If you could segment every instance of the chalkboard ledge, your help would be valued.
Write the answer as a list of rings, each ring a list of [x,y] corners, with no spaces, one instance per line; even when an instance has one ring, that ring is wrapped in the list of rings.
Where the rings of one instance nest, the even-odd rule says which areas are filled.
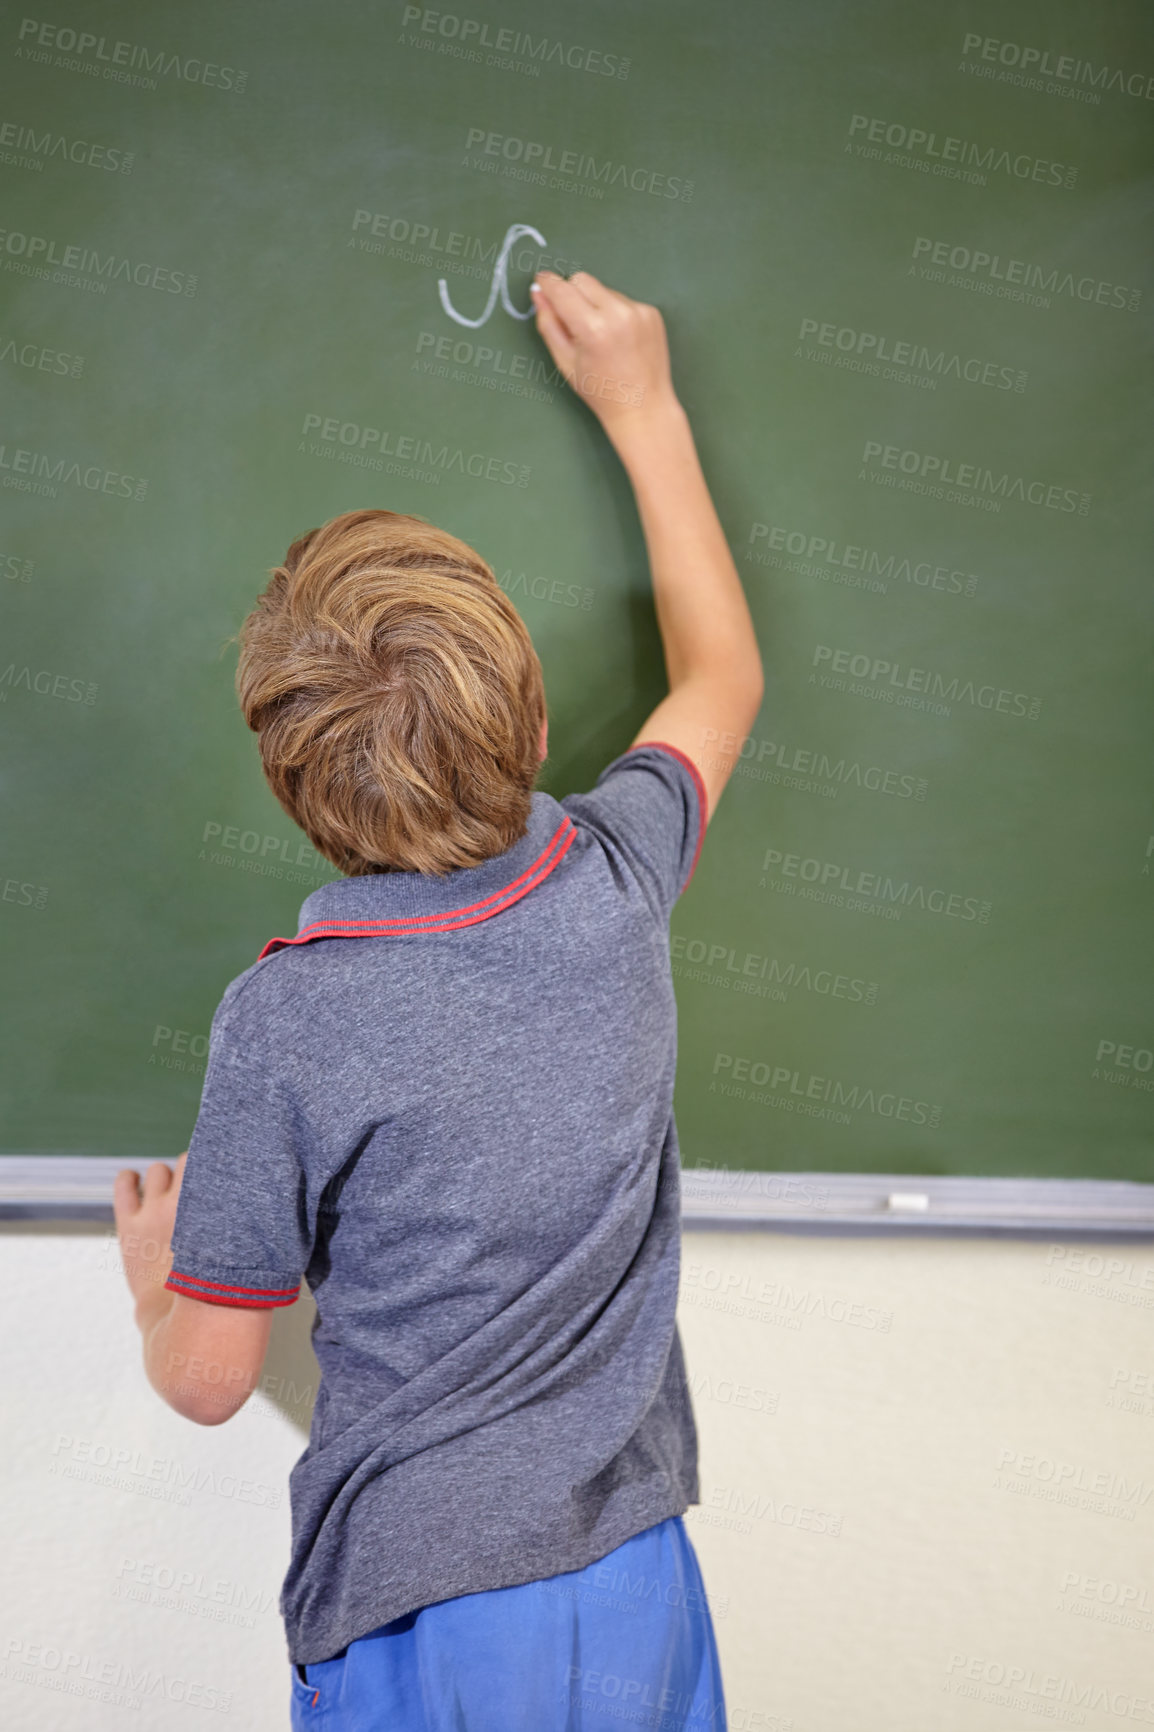
[[[1154,1238],[1154,1184],[1115,1180],[979,1177],[929,1177],[883,1174],[748,1172],[713,1165],[681,1169],[682,1219],[684,1229],[762,1229],[844,1233],[927,1232]],[[111,1191],[115,1172],[127,1164],[142,1170],[148,1163],[139,1159],[66,1155],[0,1155],[0,1220],[112,1221]]]
[[[681,1170],[683,1225],[697,1228],[773,1227],[838,1232],[945,1232],[1154,1237],[1154,1184],[1117,1180],[912,1175],[908,1174],[750,1171],[700,1166]]]

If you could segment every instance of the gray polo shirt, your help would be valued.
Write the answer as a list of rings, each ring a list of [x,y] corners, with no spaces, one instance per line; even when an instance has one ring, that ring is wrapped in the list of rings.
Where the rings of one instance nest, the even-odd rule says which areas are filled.
[[[434,1601],[580,1570],[640,1531],[699,1502],[696,1432],[676,1321],[680,1242],[679,1157],[673,1107],[677,1028],[667,922],[700,853],[706,796],[696,766],[673,746],[648,742],[615,758],[590,792],[557,800],[537,790],[525,835],[503,854],[440,879],[409,871],[335,880],[305,899],[296,936],[276,939],[227,988],[213,1020],[206,1078],[179,1199],[168,1288],[219,1304],[266,1307],[293,1303],[304,1278],[317,1303],[312,1341],[322,1374],[307,1447],[291,1473],[292,1555],[280,1602],[292,1662],[322,1662],[385,1622]]]

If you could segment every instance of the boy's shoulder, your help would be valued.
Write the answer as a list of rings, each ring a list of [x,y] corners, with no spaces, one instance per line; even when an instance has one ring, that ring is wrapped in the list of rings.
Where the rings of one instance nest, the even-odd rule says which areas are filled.
[[[243,1027],[247,1039],[255,1032],[265,1031],[267,1038],[265,1042],[270,1052],[275,1050],[278,1012],[283,1003],[288,982],[285,973],[270,972],[268,966],[273,957],[257,959],[228,983],[220,999],[212,1020],[213,1043],[222,1044]]]
[[[612,869],[605,873],[605,894],[618,894],[631,883],[663,924],[692,877],[704,835],[704,803],[695,766],[672,747],[646,741],[627,750],[605,766],[591,790],[558,798],[537,790],[526,835],[505,854],[435,881],[409,873],[366,878],[337,878],[309,895],[301,907],[296,937],[272,940],[226,987],[213,1018],[213,1037],[222,1046],[235,1036],[275,1061],[279,1041],[299,1020],[302,995],[327,983],[339,987],[350,978],[349,953],[358,937],[404,937],[470,931],[509,910],[537,905],[531,893],[540,884],[563,881],[568,874],[553,875],[581,831],[587,847],[612,857]],[[342,937],[339,944],[316,944],[311,938]]]
[[[704,838],[708,811],[702,774],[690,758],[678,748],[661,741],[647,740],[633,745],[605,766],[590,792],[566,796],[560,804],[569,815],[592,831],[629,866],[656,912],[666,920],[694,874]]]

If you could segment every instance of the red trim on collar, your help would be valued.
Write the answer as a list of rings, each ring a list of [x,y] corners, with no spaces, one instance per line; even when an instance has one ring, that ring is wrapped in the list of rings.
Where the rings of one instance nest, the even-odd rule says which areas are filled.
[[[476,903],[442,913],[374,920],[317,922],[304,929],[294,938],[274,938],[265,945],[258,957],[258,961],[279,948],[306,943],[318,938],[336,937],[403,936],[410,932],[447,931],[461,928],[486,919],[512,905],[544,879],[560,861],[576,837],[576,826],[566,813],[548,845],[531,865],[508,885]]]
[[[681,888],[681,894],[687,889],[692,879],[701,851],[707,823],[708,807],[705,785],[698,766],[681,750],[664,741],[648,740],[636,742],[629,750],[637,750],[643,747],[653,747],[668,752],[681,762],[692,778],[700,807],[697,842],[690,870]]]

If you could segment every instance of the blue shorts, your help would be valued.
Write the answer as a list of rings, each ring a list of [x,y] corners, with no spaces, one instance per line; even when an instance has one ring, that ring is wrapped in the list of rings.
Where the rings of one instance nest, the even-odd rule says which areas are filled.
[[[292,1669],[292,1732],[593,1732],[622,1723],[649,1732],[726,1732],[726,1715],[714,1631],[696,1554],[679,1515],[652,1526],[585,1568],[535,1582],[447,1599],[408,1613],[358,1639],[332,1659]]]

